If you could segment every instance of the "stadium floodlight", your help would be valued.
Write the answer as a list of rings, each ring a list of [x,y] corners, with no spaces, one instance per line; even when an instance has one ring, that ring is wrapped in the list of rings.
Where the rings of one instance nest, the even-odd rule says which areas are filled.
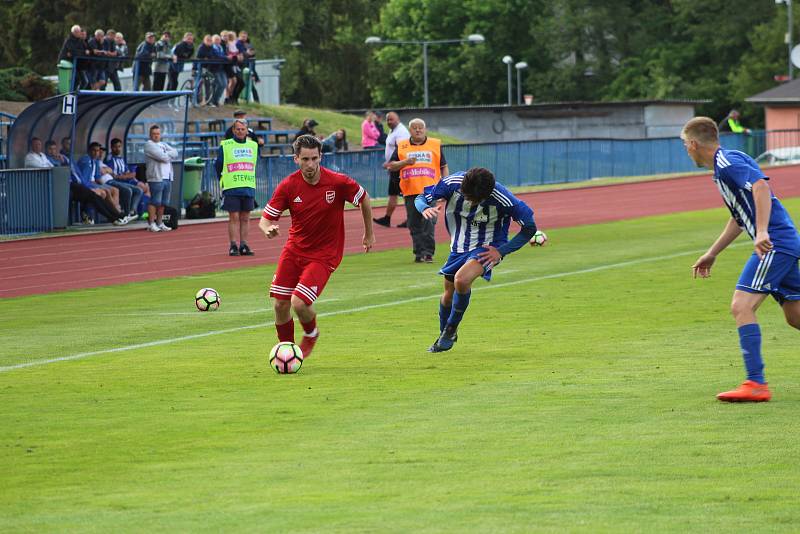
[[[459,44],[463,43],[474,44],[480,44],[485,42],[485,37],[481,34],[469,34],[466,38],[454,39],[430,40],[390,40],[377,36],[368,36],[364,42],[368,45],[395,44],[405,45],[403,44],[421,45],[423,50],[423,79],[424,107],[429,108],[428,71],[428,46],[434,44]]]
[[[517,71],[517,104],[522,106],[522,94],[521,89],[522,85],[521,80],[521,71],[528,68],[528,64],[523,61],[514,64]]]
[[[788,69],[788,77],[790,82],[793,78],[793,64],[791,58],[791,54],[793,47],[793,11],[792,0],[775,0],[775,5],[785,4],[787,7],[787,14],[788,22],[787,31],[785,35],[785,41],[788,47],[789,54]]]
[[[513,59],[510,55],[506,55],[502,58],[502,62],[507,65],[507,105],[510,106],[512,105],[512,70]]]

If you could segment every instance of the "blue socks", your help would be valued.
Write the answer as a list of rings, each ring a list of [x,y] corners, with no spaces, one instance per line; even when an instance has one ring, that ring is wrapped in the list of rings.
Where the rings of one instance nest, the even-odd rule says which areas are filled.
[[[440,325],[440,332],[444,331],[446,325],[449,317],[451,313],[452,306],[445,307],[440,301],[439,313]]]
[[[761,354],[761,341],[762,339],[759,325],[755,323],[740,326],[738,330],[744,362],[747,372],[747,379],[763,384],[765,380],[763,372],[764,366]]]
[[[446,324],[457,327],[462,319],[465,312],[469,304],[471,292],[463,294],[455,292],[453,298],[452,305],[452,309]]]

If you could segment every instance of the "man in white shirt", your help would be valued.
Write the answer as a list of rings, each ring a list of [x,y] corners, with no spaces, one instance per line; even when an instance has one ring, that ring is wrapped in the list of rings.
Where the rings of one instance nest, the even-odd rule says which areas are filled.
[[[164,206],[169,202],[173,177],[172,161],[179,157],[177,150],[161,140],[161,133],[159,125],[152,125],[149,131],[149,138],[144,147],[144,152],[146,159],[146,175],[151,194],[151,198],[148,206],[149,222],[148,230],[152,232],[160,232],[172,230],[163,223]]]
[[[406,126],[402,124],[396,112],[390,112],[386,114],[386,122],[391,130],[386,140],[384,169],[386,168],[399,142],[410,138],[410,134]],[[375,223],[387,227],[391,226],[391,217],[398,203],[398,196],[400,195],[399,176],[393,179],[390,172],[388,191],[388,200],[385,216],[373,219]],[[405,221],[397,226],[402,228],[408,226]]]
[[[54,166],[47,157],[43,150],[43,143],[40,138],[34,137],[31,141],[31,151],[25,156],[24,165],[25,168],[51,168]]]

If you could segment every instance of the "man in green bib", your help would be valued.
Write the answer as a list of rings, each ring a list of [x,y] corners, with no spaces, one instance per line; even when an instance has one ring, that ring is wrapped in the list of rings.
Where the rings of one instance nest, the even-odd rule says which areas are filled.
[[[249,219],[251,211],[255,208],[256,167],[258,159],[258,144],[247,136],[248,130],[246,119],[235,119],[233,126],[233,138],[222,141],[215,164],[216,171],[224,197],[222,209],[229,212],[228,233],[230,243],[229,256],[251,256],[255,253],[247,245]],[[239,240],[237,245],[237,235]]]

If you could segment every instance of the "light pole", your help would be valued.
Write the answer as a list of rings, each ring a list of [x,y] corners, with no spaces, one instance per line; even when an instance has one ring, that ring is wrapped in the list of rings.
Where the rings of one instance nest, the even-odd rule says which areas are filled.
[[[502,62],[507,65],[507,105],[510,106],[512,105],[512,70],[513,58],[509,55],[507,55],[502,58]]]
[[[459,39],[427,40],[385,40],[378,36],[370,36],[365,39],[365,44],[371,45],[388,44],[404,44],[421,45],[423,53],[423,75],[424,105],[425,109],[429,107],[428,72],[428,46],[434,44],[443,44],[464,43],[479,44],[485,41],[484,35],[479,34],[471,34],[465,38]]]
[[[521,74],[522,70],[528,68],[528,64],[525,62],[519,62],[514,65],[517,71],[517,104],[522,106],[522,87]]]
[[[786,4],[787,10],[788,26],[785,41],[788,46],[789,55],[788,68],[788,77],[790,81],[793,79],[793,64],[791,58],[791,54],[793,46],[793,17],[792,0],[775,0],[775,4]]]

